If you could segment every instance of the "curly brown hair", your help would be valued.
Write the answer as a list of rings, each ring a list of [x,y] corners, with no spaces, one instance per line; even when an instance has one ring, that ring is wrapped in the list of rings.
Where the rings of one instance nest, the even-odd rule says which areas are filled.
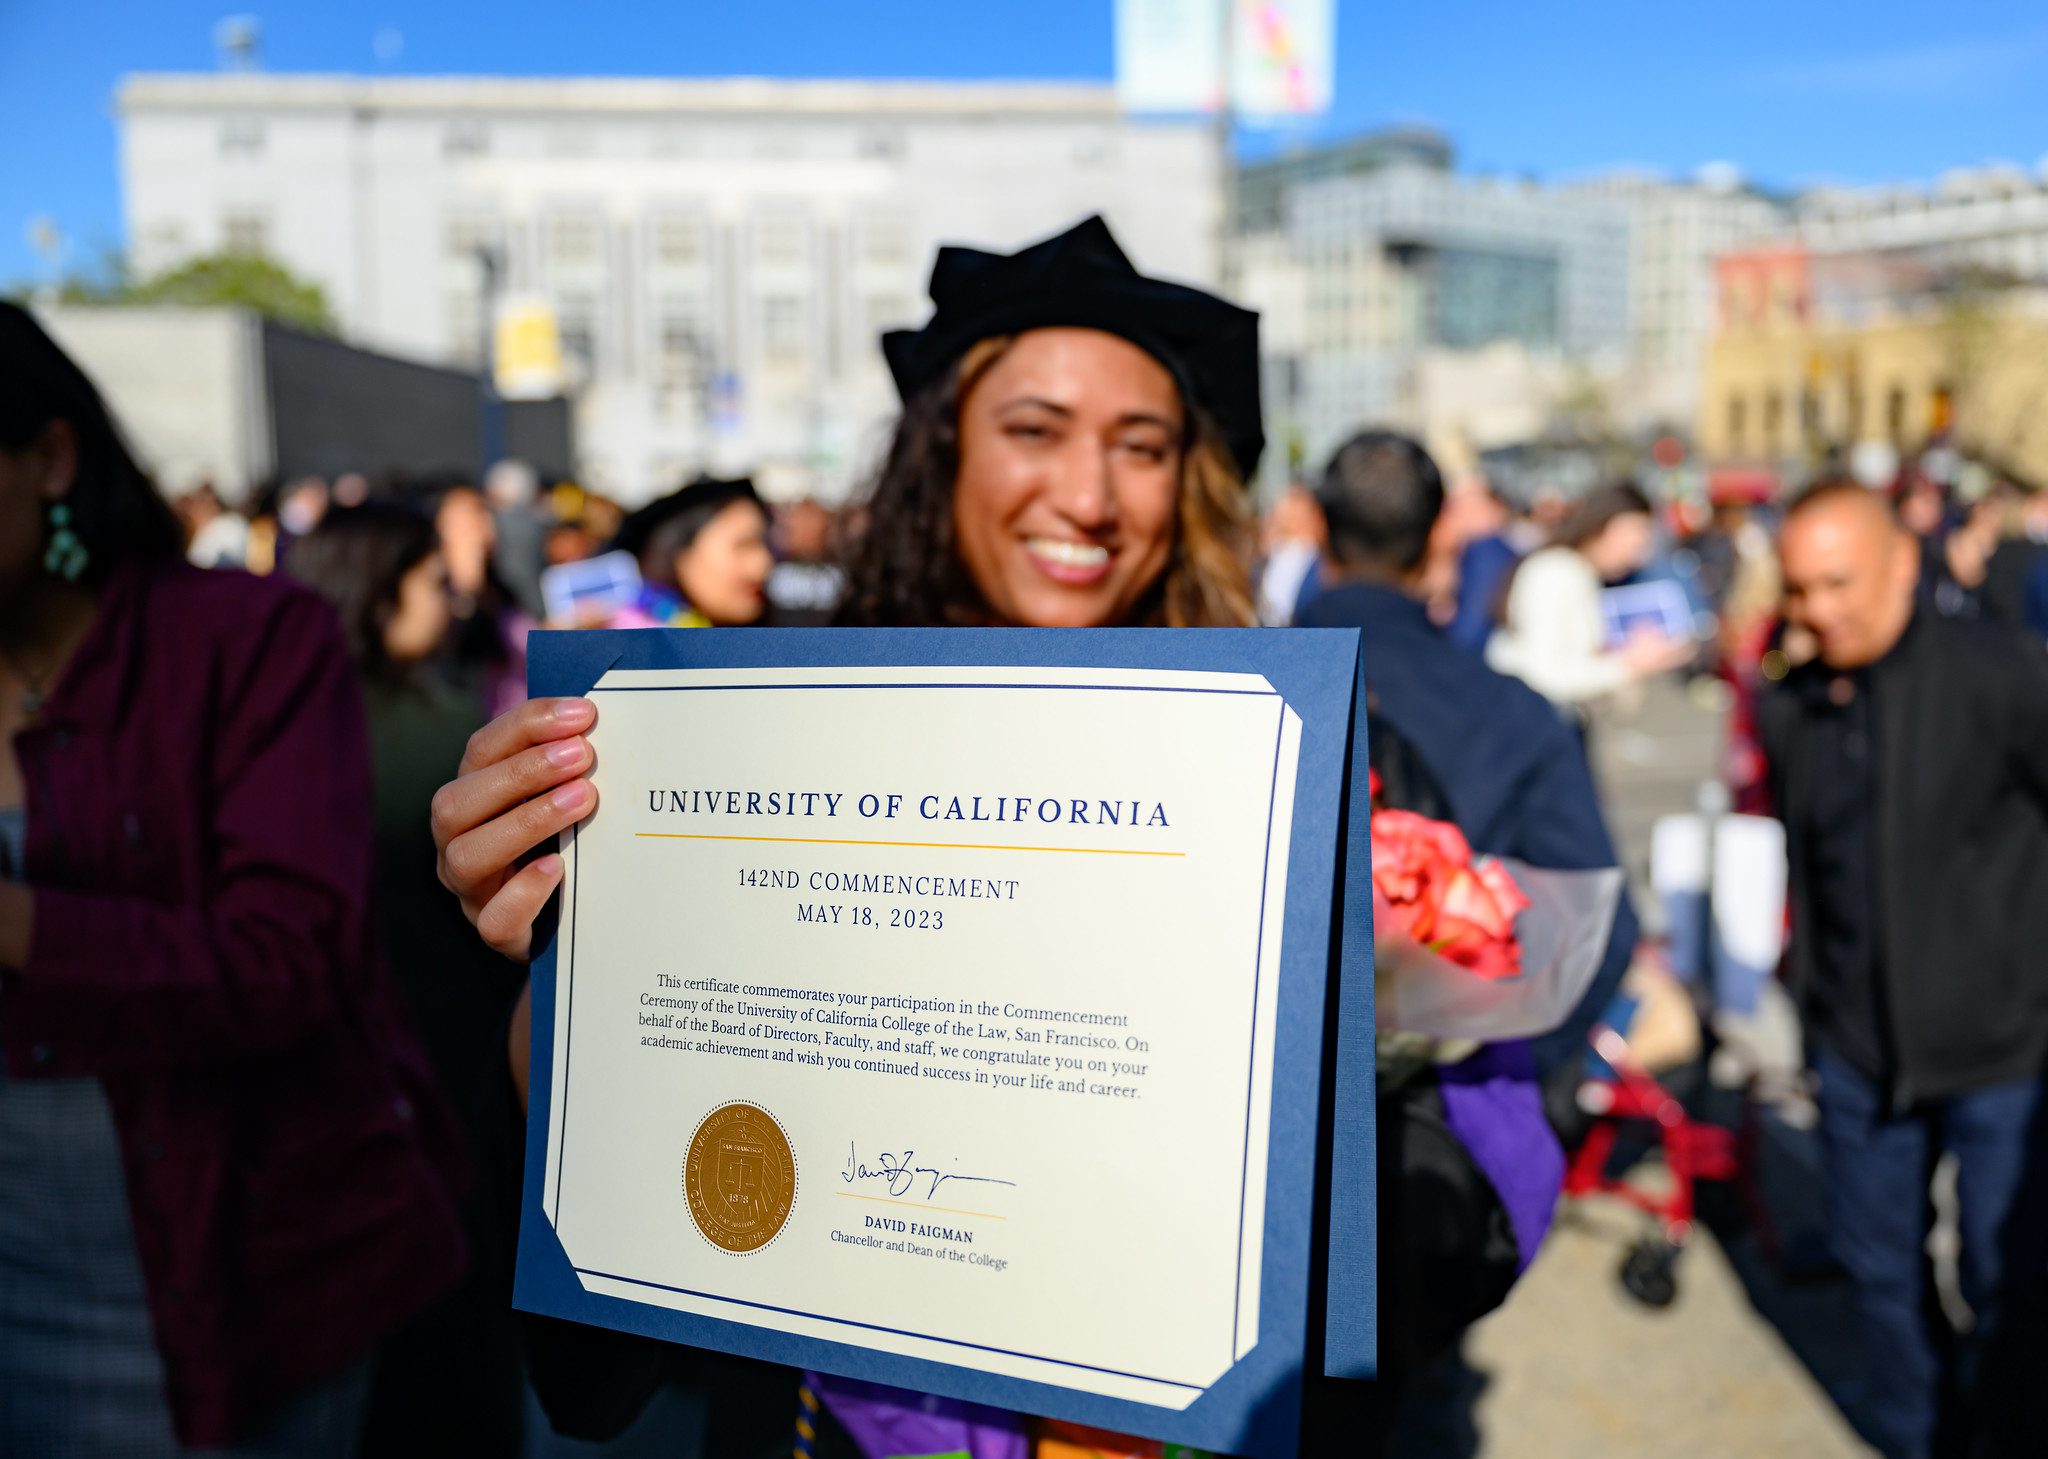
[[[834,621],[852,626],[926,626],[987,624],[993,616],[955,547],[953,505],[960,460],[959,417],[963,399],[1009,347],[1010,337],[996,337],[969,348],[951,374],[907,400],[842,557],[846,588]],[[1253,527],[1248,495],[1217,429],[1205,414],[1188,402],[1173,549],[1167,567],[1130,614],[1131,626],[1247,627],[1256,621],[1249,569]]]

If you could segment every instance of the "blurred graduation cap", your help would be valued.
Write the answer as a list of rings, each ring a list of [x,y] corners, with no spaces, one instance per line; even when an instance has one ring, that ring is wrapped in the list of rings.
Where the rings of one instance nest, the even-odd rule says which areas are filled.
[[[733,502],[746,501],[763,505],[750,478],[715,478],[702,474],[679,489],[642,505],[626,516],[610,546],[610,550],[631,552],[636,558],[643,556],[663,528],[692,517],[699,527]]]

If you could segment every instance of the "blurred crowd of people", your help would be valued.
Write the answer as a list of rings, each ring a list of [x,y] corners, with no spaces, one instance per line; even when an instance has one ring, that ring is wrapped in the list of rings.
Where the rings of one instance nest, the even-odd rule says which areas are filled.
[[[1600,720],[1625,715],[1631,687],[1654,675],[1681,672],[1723,710],[1725,803],[1784,825],[1785,977],[1803,1023],[1827,1200],[1821,1267],[1854,1287],[1871,1397],[1858,1417],[1885,1455],[2029,1453],[2041,1427],[2024,1379],[2043,1347],[2043,1273],[2048,1273],[2048,1157],[2040,1090],[2048,1051],[2048,981],[2033,920],[2048,889],[2048,493],[1959,458],[1939,444],[1875,486],[1828,468],[1784,487],[1769,472],[1725,471],[1710,476],[1703,502],[1655,501],[1625,480],[1589,492],[1562,510],[1547,502],[1512,505],[1480,479],[1448,486],[1444,511],[1409,522],[1406,555],[1391,564],[1360,548],[1374,519],[1383,535],[1395,438],[1362,437],[1342,450],[1319,485],[1298,485],[1266,515],[1261,610],[1270,621],[1366,628],[1368,658],[1406,651],[1452,681],[1443,653],[1452,645],[1527,683],[1583,739]],[[1469,752],[1478,777],[1544,783],[1479,727],[1515,721],[1507,705],[1481,710],[1476,684],[1457,719],[1427,726],[1441,764]],[[1941,1315],[1926,1254],[1932,1221],[1928,1175],[1946,1157],[1956,1165],[1958,1288],[1970,1316],[1962,1327]],[[1663,611],[1631,624],[1630,590],[1661,584]],[[1405,587],[1408,607],[1360,584]],[[1362,512],[1363,491],[1377,492],[1382,516]],[[1625,1029],[1629,999],[1602,1015]],[[1553,847],[1540,864],[1573,865]]]
[[[1672,672],[1720,680],[1737,698],[1727,776],[1740,804],[1761,810],[1763,776],[1744,712],[1760,686],[1814,655],[1813,642],[1785,619],[1777,542],[1784,507],[1808,484],[1763,468],[1714,469],[1687,491],[1662,497],[1623,477],[1571,499],[1546,490],[1513,500],[1478,471],[1446,483],[1444,507],[1418,575],[1417,589],[1443,636],[1534,687],[1582,725],[1636,682]],[[1889,481],[1862,485],[1889,504],[1918,547],[1917,600],[1942,617],[1981,620],[2048,643],[2048,492],[1937,445],[1906,461]],[[1306,609],[1341,573],[1315,485],[1298,481],[1269,507],[1261,520],[1259,594],[1260,621],[1277,625],[1303,621]],[[1668,583],[1685,611],[1637,623],[1603,608],[1599,595],[1611,587]],[[1645,457],[1643,481],[1665,475]],[[1843,474],[1820,467],[1814,481]]]
[[[786,1452],[796,1411],[825,1453],[858,1453],[879,1412],[935,1411],[762,1365],[514,1318],[507,1284],[531,926],[561,876],[548,845],[592,808],[589,704],[526,699],[523,641],[535,626],[949,625],[1353,626],[1364,630],[1375,767],[1482,851],[1565,869],[1616,865],[1586,746],[1633,689],[1663,674],[1719,683],[1729,716],[1728,784],[1742,807],[1784,817],[1791,885],[1791,976],[1815,1042],[1836,1254],[1863,1303],[1887,1453],[2001,1452],[1972,1419],[1986,1374],[2021,1371],[2047,1270],[2031,1201],[2048,995],[2033,918],[2048,906],[2048,496],[1929,452],[1885,492],[1829,476],[1803,491],[1732,473],[1688,506],[1619,479],[1572,500],[1515,501],[1477,475],[1446,480],[1419,442],[1366,429],[1254,522],[1245,486],[1261,451],[1254,317],[1217,298],[1137,275],[1097,221],[1011,257],[980,254],[925,329],[889,341],[904,412],[870,494],[853,510],[765,502],[748,480],[698,478],[635,510],[505,461],[480,479],[293,478],[235,504],[208,487],[162,502],[88,382],[23,310],[0,312],[0,806],[0,1450],[60,1454],[520,1452],[529,1384],[563,1432],[606,1437],[678,1385],[709,1403],[709,1455]],[[1625,896],[1595,988],[1560,1028],[1381,1097],[1382,1382],[1311,1388],[1308,1432],[1370,1443],[1411,1373],[1504,1297],[1543,1239],[1572,1131],[1551,1095],[1584,1075],[1587,1039],[1635,961],[1639,925]],[[1969,1334],[1930,1325],[1921,1259],[1927,1164],[1942,1150],[1962,1158]]]
[[[311,583],[345,611],[383,615],[391,605],[362,598],[391,590],[377,575],[382,555],[425,544],[419,558],[433,560],[436,627],[419,629],[422,646],[407,662],[407,674],[488,719],[524,698],[525,634],[538,627],[805,626],[829,621],[838,599],[841,514],[809,498],[770,507],[745,479],[698,478],[632,511],[569,480],[544,485],[526,463],[508,459],[474,482],[450,473],[372,482],[360,473],[294,477],[257,491],[246,514],[223,503],[213,485],[204,483],[170,502],[184,533],[186,558],[196,566],[279,574]],[[360,652],[378,654],[368,623],[356,627]],[[429,612],[425,588],[405,598],[415,614]],[[333,543],[305,549],[321,539],[347,540],[354,547],[338,561]],[[603,558],[603,571],[577,570]]]

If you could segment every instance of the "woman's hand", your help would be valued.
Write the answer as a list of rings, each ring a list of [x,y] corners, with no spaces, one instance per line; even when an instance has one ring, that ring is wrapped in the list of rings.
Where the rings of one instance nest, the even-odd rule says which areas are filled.
[[[431,817],[440,880],[459,897],[464,911],[489,947],[519,961],[530,957],[533,921],[559,884],[563,869],[561,857],[550,852],[521,867],[521,857],[590,814],[598,798],[586,775],[594,762],[592,748],[583,735],[596,721],[596,707],[585,698],[532,699],[491,721],[471,737],[456,778],[434,794]]]
[[[1631,635],[1618,651],[1632,679],[1643,679],[1679,669],[1689,663],[1697,653],[1697,646],[1689,640],[1671,637],[1652,629]]]

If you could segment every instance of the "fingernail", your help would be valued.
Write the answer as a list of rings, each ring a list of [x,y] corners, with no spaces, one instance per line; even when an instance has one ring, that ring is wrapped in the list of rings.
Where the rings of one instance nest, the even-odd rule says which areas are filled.
[[[544,877],[551,879],[559,877],[563,869],[563,860],[559,854],[550,853],[534,860],[533,866],[542,872]]]
[[[588,802],[592,791],[587,781],[573,781],[558,788],[551,796],[552,803],[558,810],[569,811],[581,810]]]
[[[596,708],[588,699],[578,698],[568,698],[558,702],[553,711],[552,716],[557,722],[581,724],[593,716]]]
[[[546,758],[556,766],[566,767],[581,763],[586,753],[585,742],[580,739],[569,739],[550,744],[546,751]]]

